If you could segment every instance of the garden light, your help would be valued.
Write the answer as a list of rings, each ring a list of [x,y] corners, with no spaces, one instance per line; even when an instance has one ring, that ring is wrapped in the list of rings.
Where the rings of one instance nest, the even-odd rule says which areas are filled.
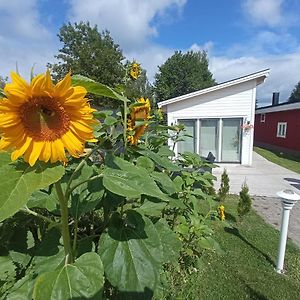
[[[300,195],[291,190],[282,190],[284,191],[277,192],[277,196],[281,198],[281,201],[283,209],[281,226],[280,233],[279,247],[278,254],[277,264],[276,268],[276,272],[281,274],[284,273],[284,269],[283,269],[285,253],[287,237],[288,228],[290,211],[292,209],[296,202],[300,200]]]

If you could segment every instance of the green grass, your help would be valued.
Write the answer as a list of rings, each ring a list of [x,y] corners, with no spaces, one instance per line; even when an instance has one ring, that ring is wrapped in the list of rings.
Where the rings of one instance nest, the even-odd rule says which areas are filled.
[[[202,257],[203,267],[198,272],[188,275],[184,273],[173,275],[170,285],[170,297],[166,299],[192,299],[190,300],[207,299],[211,300],[220,299],[240,300],[245,299],[266,299],[271,300],[296,299],[300,299],[300,249],[290,241],[288,241],[285,259],[285,266],[287,271],[285,275],[277,274],[274,269],[276,261],[279,233],[272,227],[264,222],[262,218],[253,211],[245,217],[242,222],[236,222],[237,214],[236,216],[237,196],[233,196],[224,202],[227,214],[227,222],[214,222],[216,233],[215,237],[225,252],[224,256],[209,252],[205,252]]]
[[[256,152],[268,160],[283,167],[300,174],[300,157],[293,156],[283,152],[277,151],[272,151],[257,147],[254,147],[254,151]]]

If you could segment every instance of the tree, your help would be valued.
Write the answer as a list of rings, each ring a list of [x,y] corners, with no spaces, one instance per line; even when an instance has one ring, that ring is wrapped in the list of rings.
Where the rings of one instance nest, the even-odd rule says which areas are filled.
[[[216,83],[211,72],[208,70],[208,59],[205,51],[201,51],[197,52],[189,51],[187,53],[183,53],[180,51],[176,51],[171,57],[167,59],[165,63],[159,67],[159,71],[155,76],[155,93],[157,98],[157,102],[182,95],[212,86]]]
[[[239,217],[241,218],[248,213],[249,213],[250,210],[252,205],[252,201],[250,196],[249,193],[249,189],[246,183],[244,183],[240,192],[239,195],[240,196],[238,205],[237,209]]]
[[[290,97],[289,98],[288,102],[299,102],[300,100],[300,80],[296,85],[292,92],[291,93]]]
[[[89,23],[80,22],[73,25],[71,23],[65,24],[61,27],[58,36],[60,40],[64,45],[59,51],[59,54],[54,57],[58,59],[58,63],[48,64],[48,67],[52,70],[53,76],[57,81],[62,78],[70,71],[74,74],[81,74],[99,82],[113,87],[114,86],[122,82],[125,73],[125,69],[122,63],[123,57],[122,52],[117,44],[115,44],[108,31],[98,32],[97,26],[91,27]]]
[[[218,200],[223,203],[224,202],[226,198],[229,193],[230,186],[229,181],[230,183],[229,177],[225,168],[221,176],[221,184],[218,193]]]

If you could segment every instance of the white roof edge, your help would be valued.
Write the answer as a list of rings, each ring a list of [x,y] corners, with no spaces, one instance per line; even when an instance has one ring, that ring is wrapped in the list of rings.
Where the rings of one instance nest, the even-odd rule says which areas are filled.
[[[245,82],[256,79],[260,78],[264,79],[260,82],[256,82],[258,86],[260,84],[269,76],[270,70],[269,68],[264,70],[231,80],[211,87],[200,90],[180,96],[173,98],[157,103],[158,107],[160,108],[167,105],[180,101],[197,96],[201,95],[221,89],[228,87]]]
[[[258,108],[255,110],[255,114],[259,114],[273,112],[287,111],[290,110],[300,109],[300,102],[294,102],[286,104],[282,105],[279,105],[266,107]]]

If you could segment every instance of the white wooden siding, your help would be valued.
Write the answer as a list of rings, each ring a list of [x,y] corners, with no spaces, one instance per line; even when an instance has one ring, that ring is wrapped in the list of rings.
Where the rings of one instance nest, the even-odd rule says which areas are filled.
[[[254,124],[255,110],[256,87],[257,83],[255,79],[250,81],[244,82],[239,84],[205,94],[193,97],[193,98],[168,104],[166,107],[168,118],[168,125],[176,124],[179,119],[188,119],[219,118],[243,118],[243,122],[250,121],[250,124]],[[241,164],[246,165],[252,165],[253,135],[253,129],[248,132],[243,132]]]

